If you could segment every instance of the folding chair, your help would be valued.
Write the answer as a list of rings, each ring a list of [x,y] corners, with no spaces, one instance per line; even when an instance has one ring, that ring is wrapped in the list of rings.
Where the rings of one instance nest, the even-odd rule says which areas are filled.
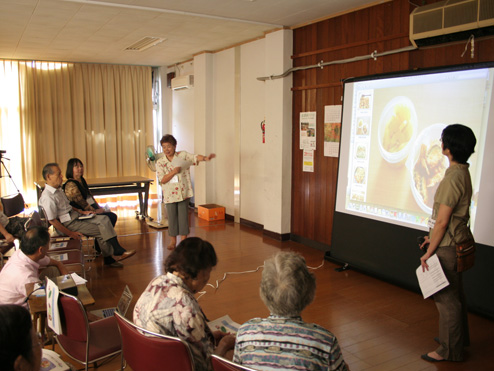
[[[94,249],[94,237],[85,236],[85,240],[80,240],[80,249],[83,256],[84,263],[85,262],[93,261],[97,254]],[[50,228],[50,224],[47,218],[43,207],[39,205],[38,207],[39,211],[39,218],[45,227]],[[52,239],[52,243],[56,241],[59,242],[58,240],[62,238],[69,238],[66,236],[61,234],[54,229],[54,233],[51,233]],[[75,249],[74,245],[68,249]],[[69,240],[69,243],[73,240]],[[88,270],[90,270],[90,266]]]
[[[73,272],[80,273],[86,279],[85,259],[81,249],[64,250],[62,249],[58,251],[49,251],[46,255],[53,259],[59,260],[63,257],[67,259],[61,260],[62,264],[68,268],[69,272]],[[81,270],[73,269],[73,267],[79,267]]]
[[[17,193],[17,194],[5,196],[1,197],[1,201],[3,209],[3,213],[8,217],[11,217],[19,214],[23,212],[25,208],[25,203],[23,197],[21,193]]]
[[[86,371],[88,370],[89,364],[94,363],[94,367],[97,368],[97,362],[118,354],[121,352],[121,344],[119,331],[115,317],[110,317],[89,323],[86,312],[80,300],[76,297],[60,291],[60,300],[61,314],[63,326],[63,333],[55,337],[57,342],[63,351],[71,358],[84,365]]]
[[[242,365],[237,364],[219,356],[213,354],[211,357],[212,366],[214,371],[257,371],[253,369]]]
[[[117,312],[116,311],[114,317],[116,320],[121,334],[122,348],[122,353],[121,370],[124,370],[124,359],[134,371],[164,371],[168,370],[173,371],[194,371],[194,363],[191,351],[189,345],[184,341],[179,338],[155,333],[144,329],[131,322]]]

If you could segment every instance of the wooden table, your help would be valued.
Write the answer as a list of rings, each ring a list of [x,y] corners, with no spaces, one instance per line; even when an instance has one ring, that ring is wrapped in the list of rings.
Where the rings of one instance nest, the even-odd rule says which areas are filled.
[[[141,215],[142,219],[148,217],[148,207],[149,191],[150,185],[153,181],[153,179],[139,176],[124,176],[120,177],[94,178],[85,179],[88,185],[90,190],[93,195],[107,195],[133,193],[138,193],[140,209],[140,211],[136,212],[137,216]],[[44,181],[36,182],[38,195],[38,201],[45,183]]]
[[[131,193],[138,193],[140,209],[140,213],[136,214],[144,218],[148,217],[148,210],[149,188],[153,180],[151,179],[139,176],[124,176],[122,177],[115,177],[87,179],[86,181],[92,194],[95,195],[107,195]]]
[[[30,311],[33,317],[33,325],[36,332],[44,331],[46,324],[46,296],[40,296],[30,295],[28,302]],[[82,303],[84,307],[95,304],[95,300],[87,288],[86,284],[77,285],[78,292],[77,296]],[[25,285],[26,288],[26,292],[28,295],[33,292],[34,283],[29,283]],[[38,328],[38,319],[41,325]]]

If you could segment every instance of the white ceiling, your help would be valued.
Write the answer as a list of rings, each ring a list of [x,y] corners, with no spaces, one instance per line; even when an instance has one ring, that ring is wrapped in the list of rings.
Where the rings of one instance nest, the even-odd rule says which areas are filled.
[[[314,20],[384,1],[368,0],[105,0],[0,0],[0,58],[6,59],[87,62],[160,66],[173,64],[190,59],[195,54],[205,51],[214,51],[263,36],[265,31],[304,24]],[[167,40],[143,51],[127,51],[123,49],[145,37],[159,37]]]

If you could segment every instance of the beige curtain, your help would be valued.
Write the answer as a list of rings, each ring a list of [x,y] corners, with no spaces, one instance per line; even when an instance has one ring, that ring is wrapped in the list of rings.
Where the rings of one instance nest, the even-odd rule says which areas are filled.
[[[64,174],[67,160],[72,157],[79,157],[85,164],[86,177],[108,177],[134,175],[149,176],[149,171],[144,160],[144,156],[146,144],[153,143],[151,67],[87,64],[69,64],[37,63],[25,70],[27,86],[34,86],[35,98],[35,110],[26,111],[28,115],[35,113],[34,121],[30,116],[29,121],[36,122],[33,133],[37,138],[38,144],[36,164],[38,177],[41,177],[41,169],[47,162],[58,162]]]
[[[144,158],[146,144],[153,144],[153,120],[151,67],[43,62],[11,61],[1,60],[0,79],[2,83],[0,109],[1,136],[0,145],[6,144],[15,163],[9,164],[13,172],[12,176],[27,202],[36,202],[34,182],[42,179],[42,167],[49,162],[58,162],[65,174],[67,159],[74,157],[80,158],[85,164],[86,178],[137,175],[154,178],[155,174],[148,169]],[[7,179],[1,179],[2,193],[6,192],[6,183],[11,188]]]

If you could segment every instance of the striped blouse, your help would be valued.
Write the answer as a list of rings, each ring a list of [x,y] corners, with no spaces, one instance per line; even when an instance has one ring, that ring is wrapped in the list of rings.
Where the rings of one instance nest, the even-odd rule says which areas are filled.
[[[244,323],[239,329],[236,339],[234,358],[234,362],[259,370],[327,370],[348,371],[347,366],[343,359],[339,345],[335,336],[329,331],[318,325],[303,322],[300,317],[288,318],[271,315],[267,319],[256,318]]]

